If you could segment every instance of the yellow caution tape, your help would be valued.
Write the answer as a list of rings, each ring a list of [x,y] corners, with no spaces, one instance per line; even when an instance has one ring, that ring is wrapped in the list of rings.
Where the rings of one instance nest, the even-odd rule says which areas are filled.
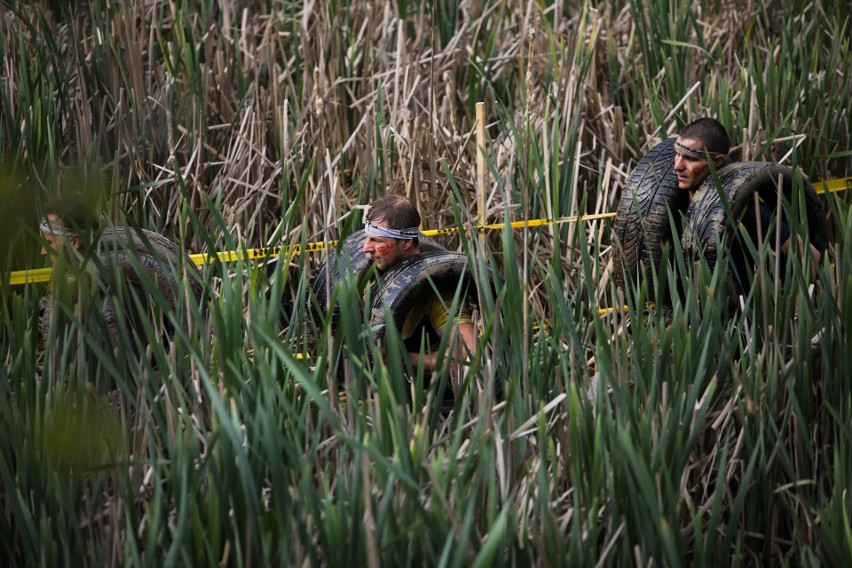
[[[852,191],[852,177],[847,177],[845,178],[837,179],[814,183],[813,185],[816,193],[821,194],[829,192],[836,192],[848,190]]]
[[[39,269],[16,271],[12,272],[9,281],[10,285],[20,285],[29,283],[46,282],[50,280],[52,269],[50,268],[43,268]]]
[[[253,249],[247,249],[244,251],[224,251],[213,253],[197,253],[188,255],[191,260],[198,265],[209,264],[212,260],[217,259],[223,262],[232,262],[240,260],[250,260],[262,258],[273,258],[283,255],[295,255],[300,254],[303,250],[301,245],[290,247],[268,247]],[[324,242],[314,242],[305,244],[304,252],[318,252],[324,250],[325,246]],[[332,248],[337,245],[337,241],[329,241],[328,246]]]
[[[325,250],[326,242],[311,242],[304,246],[298,245],[290,247],[269,247],[236,251],[222,251],[214,253],[202,253],[190,254],[189,258],[197,265],[207,264],[216,259],[222,262],[232,262],[240,260],[251,260],[263,258],[273,258],[283,255],[296,255],[306,252],[319,252]],[[605,213],[555,218],[544,218],[511,222],[508,227],[512,229],[530,228],[574,222],[600,220],[614,218],[616,213]],[[10,273],[9,285],[17,285],[50,281],[51,267],[31,270],[14,271]],[[852,190],[852,177],[813,183],[817,194]],[[443,229],[426,230],[421,233],[427,237],[452,234],[466,231],[468,227],[452,227]],[[502,230],[506,224],[499,223],[477,226],[476,231],[487,231]],[[328,241],[327,246],[332,247],[337,246],[337,241]]]
[[[538,219],[517,221],[509,223],[509,229],[513,229],[529,228],[566,223],[585,221],[590,221],[614,218],[617,213],[601,213],[557,218],[542,218]],[[451,228],[422,231],[423,235],[428,237],[442,235],[453,234],[468,229],[465,227],[449,227]],[[489,224],[476,227],[477,231],[489,231],[502,230],[506,224],[499,223],[497,224]]]
[[[610,307],[606,308],[601,308],[598,310],[599,316],[602,316],[607,315],[614,312],[619,311],[618,308],[613,307]],[[625,312],[629,311],[629,307],[625,305],[625,306],[622,307],[621,311]]]
[[[214,253],[199,253],[187,255],[197,265],[207,264],[217,259],[223,262],[234,262],[240,260],[247,260],[275,258],[284,255],[292,256],[306,252],[311,253],[325,250],[326,243],[320,242],[310,242],[304,246],[298,245],[290,247],[268,247],[238,251],[222,251]],[[545,218],[513,222],[509,224],[511,229],[517,229],[525,227],[537,227],[572,222],[600,220],[615,217],[616,213],[601,213],[603,214],[584,215],[559,218]],[[52,271],[51,267],[42,269],[15,271],[10,274],[9,285],[20,285],[30,283],[49,282]],[[425,236],[432,236],[452,234],[467,230],[467,227],[454,227],[444,229],[428,230],[421,232]],[[491,224],[477,227],[478,231],[500,230],[504,229],[504,224]],[[331,248],[337,245],[337,241],[328,241],[327,245]]]

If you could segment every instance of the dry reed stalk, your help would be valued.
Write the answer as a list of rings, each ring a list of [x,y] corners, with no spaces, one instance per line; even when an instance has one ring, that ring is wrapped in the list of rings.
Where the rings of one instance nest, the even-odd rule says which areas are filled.
[[[351,5],[349,13],[308,2],[298,14],[277,3],[268,14],[258,2],[241,8],[223,0],[210,22],[173,2],[120,3],[105,27],[100,14],[84,13],[71,25],[45,8],[0,6],[0,34],[21,40],[4,44],[3,92],[16,95],[29,88],[24,71],[44,53],[39,37],[53,37],[72,54],[65,70],[60,57],[44,58],[43,76],[67,77],[56,121],[58,160],[68,164],[92,152],[105,170],[112,170],[112,190],[132,190],[115,199],[145,224],[178,235],[198,251],[207,244],[181,214],[185,198],[218,247],[231,235],[252,245],[307,240],[328,240],[341,236],[347,213],[393,186],[414,197],[432,229],[454,224],[452,184],[457,188],[463,221],[482,217],[572,214],[576,213],[614,211],[631,167],[654,141],[677,130],[678,123],[728,104],[746,120],[733,123],[742,135],[744,160],[777,143],[784,157],[787,134],[770,141],[767,133],[790,126],[763,123],[764,104],[738,38],[748,29],[759,52],[776,36],[770,23],[740,7],[697,8],[686,40],[702,44],[714,56],[711,62],[696,48],[681,60],[694,68],[674,90],[675,67],[654,66],[639,44],[642,30],[653,28],[649,13],[634,14],[629,4],[597,6],[592,17],[562,3],[540,10],[535,3],[462,5],[464,18],[448,37],[439,38],[437,5],[417,7],[418,19],[399,12],[400,4]],[[775,429],[766,458],[781,492],[767,533],[744,532],[737,538],[763,540],[777,559],[812,541],[814,521],[803,487],[788,487],[808,475],[807,424],[784,412],[794,404],[778,383],[790,370],[767,343],[747,345],[755,369],[773,369],[771,388],[756,389],[734,369],[735,382],[714,399],[703,426],[689,421],[682,427],[699,438],[674,482],[676,519],[688,555],[697,541],[695,511],[706,521],[712,512],[716,480],[723,484],[722,509],[733,510],[739,493],[757,483],[745,480],[754,438],[750,427],[760,411]],[[565,529],[579,522],[585,535],[591,506],[574,501],[584,479],[570,461],[588,452],[573,442],[568,389],[589,354],[577,349],[552,376],[555,397],[545,408],[544,431],[560,459],[551,464],[537,435],[536,401],[499,405],[482,421],[496,433],[493,445],[459,447],[452,459],[473,459],[480,451],[494,460],[499,498],[515,506],[520,531],[546,559],[548,522]],[[609,284],[607,225],[593,223],[514,235],[515,244],[522,249],[523,338],[531,336],[530,326],[554,310],[544,282],[555,256],[568,306],[584,297],[582,277],[594,280],[591,302],[621,306],[625,302]],[[644,379],[621,314],[600,323],[574,322],[582,341],[609,342],[610,369],[597,369],[613,378],[613,399],[625,406],[618,382],[636,381],[645,397],[658,396]],[[326,429],[312,474],[335,490],[346,485],[345,473],[368,467],[366,453],[355,463],[337,436],[352,436],[358,414],[348,406],[339,431],[309,412],[305,418],[309,431],[320,419]],[[154,460],[148,448],[165,448],[181,429],[179,403],[167,392],[164,400],[165,432],[146,427],[150,401],[140,393],[134,423],[133,457]],[[598,562],[647,561],[640,546],[627,538],[636,531],[622,514],[588,546],[601,551]],[[452,531],[463,530],[463,511],[454,510],[460,486],[446,484],[425,464],[428,488],[416,497],[425,504],[433,497],[443,505]],[[491,111],[475,123],[488,129],[494,151],[486,160],[497,174],[488,196],[478,184],[484,163],[468,113],[481,98]],[[795,117],[798,140],[827,139],[826,148],[845,148],[843,133],[822,136],[821,123],[849,123],[842,107],[834,114]],[[161,466],[131,466],[130,479],[141,506],[159,486]],[[199,432],[210,432],[215,412],[200,388],[195,366],[191,412]],[[8,114],[18,120],[6,132],[27,131],[32,99],[8,95]],[[40,172],[39,147],[20,143],[22,159]],[[301,542],[291,558],[310,563],[317,542]],[[383,492],[375,472],[363,472],[364,494]],[[650,436],[658,441],[665,433],[662,411],[651,419]],[[436,438],[431,451],[452,446],[454,433],[447,427]],[[582,248],[601,252],[589,275],[582,266]],[[97,522],[119,527],[117,500]],[[483,511],[476,511],[472,539],[479,541],[486,530]],[[390,429],[376,400],[372,432]],[[684,402],[664,390],[655,412]],[[292,223],[280,218],[305,183]],[[238,396],[221,383],[218,398],[238,404]],[[603,420],[626,421],[614,402]],[[609,500],[597,512],[602,521],[619,505]],[[207,198],[225,215],[225,226],[217,224]],[[322,510],[307,512],[306,527],[321,521]],[[370,532],[381,510],[365,510]],[[58,183],[46,175],[39,191],[53,190]],[[216,352],[221,375],[233,362]],[[664,484],[657,480],[653,501],[663,501]],[[673,346],[653,344],[646,350],[648,357]],[[723,100],[722,82],[740,91]],[[251,418],[243,409],[235,414],[245,429]],[[833,284],[839,303],[844,292],[839,275]],[[241,312],[255,319],[262,309],[246,306]],[[374,564],[383,551],[370,548],[367,561]],[[782,57],[775,47],[764,52],[773,62]],[[144,514],[135,528],[144,533],[149,518]],[[464,426],[466,433],[481,425],[477,418]],[[485,504],[485,489],[479,488],[474,500]],[[114,534],[112,559],[123,541]],[[523,360],[531,359],[530,343],[524,343]],[[535,476],[543,470],[549,478],[540,486]],[[411,499],[396,487],[398,502]],[[815,147],[803,141],[799,155]],[[467,549],[458,558],[472,560]]]

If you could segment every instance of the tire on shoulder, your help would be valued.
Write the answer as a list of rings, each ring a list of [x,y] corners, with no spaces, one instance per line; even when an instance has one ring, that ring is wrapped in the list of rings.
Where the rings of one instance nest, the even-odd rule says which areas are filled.
[[[778,206],[778,181],[785,200],[796,206],[796,198],[803,200],[807,216],[807,225],[810,242],[820,253],[824,253],[829,239],[826,211],[814,188],[806,176],[801,175],[802,193],[797,196],[793,194],[796,187],[794,170],[789,167],[769,162],[741,162],[728,165],[718,171],[718,176],[726,202],[722,198],[712,177],[708,178],[695,194],[687,212],[687,225],[682,232],[681,243],[686,256],[703,257],[712,270],[719,257],[718,244],[722,244],[729,249],[736,233],[730,229],[731,222],[726,211],[726,204],[730,209],[732,218],[737,220],[757,194],[764,203],[775,211]],[[728,312],[733,313],[739,309],[738,295],[743,293],[730,268],[724,282],[728,299]]]
[[[320,266],[310,283],[316,302],[312,302],[312,312],[314,327],[321,327],[323,321],[330,316],[332,331],[336,329],[339,319],[339,314],[337,310],[330,314],[330,299],[338,285],[348,278],[362,279],[367,273],[371,266],[372,262],[369,256],[362,251],[366,238],[365,231],[361,230],[346,237],[339,247],[330,251],[328,260],[321,262]],[[446,251],[442,245],[433,239],[421,236],[419,240],[421,251]]]
[[[383,276],[381,282],[372,289],[370,325],[376,340],[382,340],[385,334],[387,318],[392,317],[396,329],[401,330],[409,311],[415,306],[426,301],[434,295],[436,291],[453,294],[461,287],[460,300],[466,299],[475,304],[479,301],[479,286],[486,285],[493,291],[493,276],[489,273],[481,276],[478,283],[473,270],[465,254],[452,252],[430,251],[407,260],[388,271]],[[494,393],[498,400],[502,400],[504,395],[503,380],[498,374],[494,379]],[[446,415],[451,407],[442,406],[441,414]]]
[[[401,329],[408,312],[416,305],[429,299],[437,291],[455,293],[459,285],[463,286],[462,299],[466,295],[469,300],[477,301],[476,284],[468,259],[464,254],[444,251],[428,251],[404,261],[383,274],[381,281],[371,290],[371,317],[370,324],[376,338],[381,340],[384,336],[386,317],[391,316],[397,329]]]
[[[127,284],[139,294],[148,294],[145,281],[153,282],[166,301],[170,310],[176,313],[180,310],[179,300],[184,274],[178,271],[182,255],[193,303],[200,302],[204,294],[203,279],[195,263],[173,241],[158,233],[140,228],[110,227],[103,232],[97,243],[97,254],[92,258],[106,284]],[[54,300],[48,296],[39,326],[42,344],[46,344],[54,308]],[[189,321],[185,317],[180,318],[184,331],[190,331]],[[165,323],[167,333],[171,335],[174,331],[168,318]],[[115,282],[115,276],[120,276],[121,281]],[[139,272],[140,267],[145,274],[144,278]],[[134,309],[132,302],[127,308]]]
[[[645,280],[649,299],[655,298],[652,273],[658,272],[664,264],[663,251],[665,245],[672,243],[674,238],[668,212],[686,208],[686,198],[678,188],[676,174],[674,170],[674,139],[668,139],[659,143],[646,154],[631,173],[621,199],[614,223],[613,263],[615,284],[623,290],[628,286],[637,286]],[[681,222],[681,215],[674,214],[677,235]]]
[[[142,276],[138,273],[136,263],[131,258],[135,258],[148,277],[155,283],[173,311],[178,309],[179,292],[183,281],[183,274],[178,271],[181,260],[185,266],[190,290],[194,297],[194,301],[201,300],[203,293],[202,276],[194,262],[172,241],[163,235],[144,229],[126,229],[122,226],[106,230],[99,241],[99,257],[104,266],[116,265],[126,280],[138,288],[142,289]]]

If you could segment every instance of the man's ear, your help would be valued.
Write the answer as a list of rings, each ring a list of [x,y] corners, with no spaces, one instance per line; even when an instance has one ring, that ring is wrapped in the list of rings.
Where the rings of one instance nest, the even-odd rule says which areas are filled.
[[[75,249],[79,249],[81,244],[81,240],[79,236],[80,235],[70,235],[68,238],[69,244]]]
[[[725,156],[723,155],[716,155],[714,158],[714,164],[716,169],[718,169],[724,165],[725,161]]]

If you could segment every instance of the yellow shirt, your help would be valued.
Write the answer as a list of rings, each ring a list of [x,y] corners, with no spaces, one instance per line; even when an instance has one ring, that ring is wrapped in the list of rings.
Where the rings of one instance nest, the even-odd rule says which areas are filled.
[[[415,340],[419,349],[420,336],[417,332],[423,330],[433,338],[439,338],[449,318],[449,311],[453,304],[454,292],[450,291],[444,291],[441,296],[433,295],[427,300],[419,303],[410,309],[404,321],[401,331],[401,336],[408,344],[410,339]],[[470,309],[467,301],[463,297],[458,308],[458,313],[454,320],[457,325],[472,323]],[[435,349],[438,341],[433,341]]]

